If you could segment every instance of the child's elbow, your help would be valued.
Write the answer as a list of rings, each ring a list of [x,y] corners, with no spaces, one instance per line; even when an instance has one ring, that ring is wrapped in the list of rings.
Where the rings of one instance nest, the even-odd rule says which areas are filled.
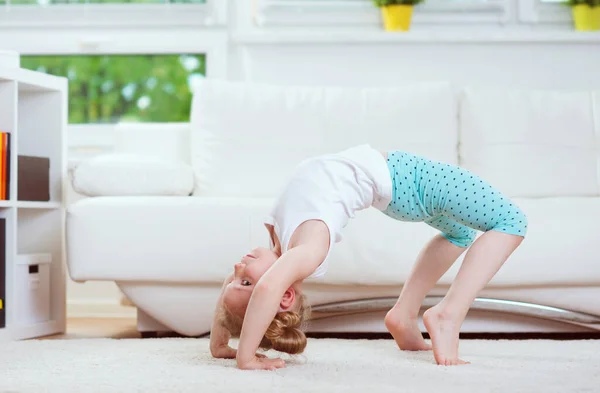
[[[273,285],[267,281],[265,281],[261,280],[255,287],[253,292],[256,294],[260,295],[265,294],[265,295],[270,293],[273,289]]]

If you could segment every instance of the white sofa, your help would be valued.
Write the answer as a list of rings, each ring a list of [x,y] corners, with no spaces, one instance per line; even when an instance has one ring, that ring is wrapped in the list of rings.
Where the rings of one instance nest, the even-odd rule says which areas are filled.
[[[73,170],[73,184],[77,191],[90,195],[67,208],[67,257],[70,276],[75,281],[113,280],[138,308],[138,329],[143,332],[167,330],[194,337],[208,333],[222,281],[242,255],[255,246],[269,246],[262,220],[286,175],[301,159],[366,142],[382,150],[403,149],[464,167],[485,178],[513,199],[530,219],[528,237],[479,296],[463,327],[463,332],[585,332],[600,329],[600,92],[517,91],[494,87],[464,87],[442,82],[384,88],[359,88],[271,86],[205,80],[194,95],[190,127],[168,134],[159,128],[140,131],[120,129],[116,154],[85,161]],[[323,279],[310,281],[305,287],[314,311],[310,332],[385,332],[382,315],[392,306],[421,247],[437,232],[424,224],[397,222],[372,209],[361,212],[346,228],[344,239],[334,247],[328,274]],[[424,307],[435,304],[446,291],[460,264],[462,256],[425,300]]]

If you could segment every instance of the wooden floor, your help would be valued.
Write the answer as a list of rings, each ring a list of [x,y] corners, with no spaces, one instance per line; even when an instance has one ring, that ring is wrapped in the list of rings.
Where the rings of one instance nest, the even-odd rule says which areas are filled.
[[[141,338],[140,334],[137,330],[136,325],[136,320],[127,318],[75,318],[67,320],[67,332],[64,334],[45,337],[42,339],[70,339],[93,338]]]

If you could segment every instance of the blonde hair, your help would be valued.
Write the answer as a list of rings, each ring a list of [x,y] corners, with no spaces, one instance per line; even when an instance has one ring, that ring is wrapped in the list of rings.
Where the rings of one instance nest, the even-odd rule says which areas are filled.
[[[274,350],[291,354],[298,354],[303,352],[307,343],[307,339],[305,334],[302,329],[305,322],[310,317],[310,308],[307,300],[305,296],[301,295],[298,300],[299,307],[297,311],[292,311],[278,312],[268,328],[259,346],[263,350],[275,349]],[[223,304],[219,319],[222,326],[229,331],[232,337],[239,338],[243,323],[243,318],[233,313]]]

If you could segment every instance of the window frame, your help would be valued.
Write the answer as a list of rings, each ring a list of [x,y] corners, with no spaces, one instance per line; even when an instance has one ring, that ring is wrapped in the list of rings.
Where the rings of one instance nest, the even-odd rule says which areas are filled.
[[[568,24],[572,23],[572,19],[569,8],[559,3],[547,3],[540,0],[521,0],[517,2],[518,10],[518,18],[519,22],[529,24]]]
[[[12,5],[8,3],[0,7],[0,30],[19,28],[50,28],[54,27],[67,28],[85,27],[104,28],[127,27],[173,27],[196,26],[222,26],[227,24],[227,2],[220,0],[206,0],[205,4],[185,4],[173,3],[151,4],[120,4],[116,3],[104,4],[77,4],[37,5]]]
[[[22,29],[18,34],[0,29],[0,42],[11,36],[10,48],[24,55],[107,55],[164,54],[197,53],[206,55],[205,77],[223,79],[228,77],[228,41],[227,32],[221,29],[203,28],[184,28],[175,30],[162,27],[157,27],[142,29],[98,29],[91,32],[87,29],[70,27],[66,29]],[[114,144],[114,131],[117,124],[68,124],[67,131],[68,138],[69,160],[73,159],[73,162],[111,151]],[[168,132],[170,123],[165,122],[165,132]],[[177,122],[174,127],[180,127]]]
[[[273,27],[354,26],[380,25],[381,21],[381,15],[378,8],[369,1],[365,0],[326,1],[320,0],[255,0],[254,22],[257,26],[263,28]],[[440,2],[425,2],[415,7],[413,21],[414,25],[427,24],[458,24],[469,23],[506,24],[512,20],[512,9],[510,0],[492,0],[483,4],[475,1],[465,4],[444,4]]]

